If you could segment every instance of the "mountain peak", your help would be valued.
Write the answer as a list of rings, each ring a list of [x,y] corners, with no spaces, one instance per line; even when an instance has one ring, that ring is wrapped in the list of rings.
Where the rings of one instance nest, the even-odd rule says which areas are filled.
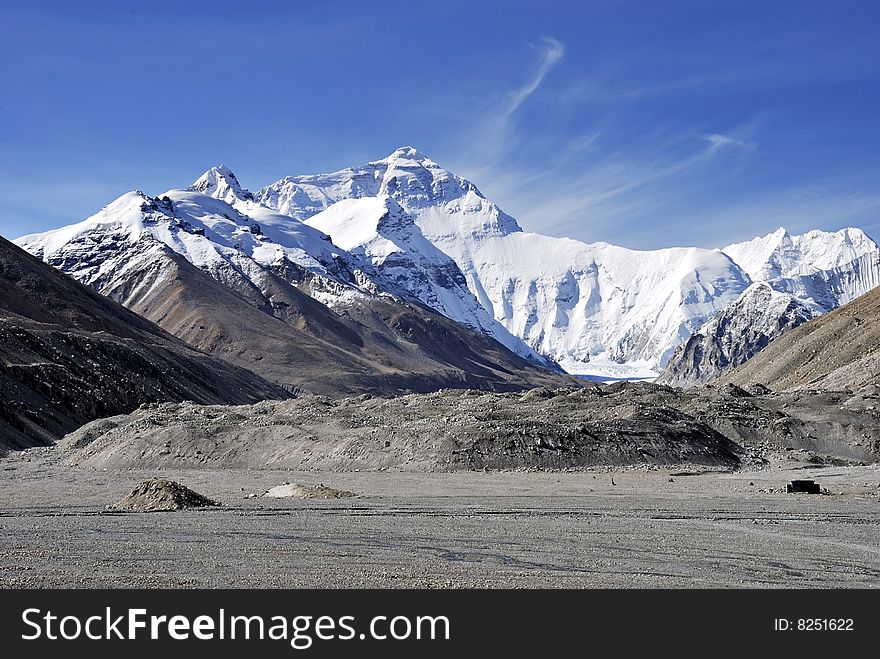
[[[377,162],[385,164],[389,164],[402,161],[413,161],[419,164],[426,165],[436,165],[436,163],[413,146],[401,146],[388,156]]]
[[[849,242],[860,241],[865,241],[876,242],[863,229],[856,227],[846,227],[836,232],[845,240]]]
[[[189,187],[196,187],[200,181],[211,180],[224,179],[239,185],[237,177],[231,169],[224,164],[220,164],[211,167]]]
[[[252,199],[253,195],[241,186],[235,174],[226,166],[222,164],[211,167],[186,190],[199,192],[229,202],[236,200],[245,200]]]

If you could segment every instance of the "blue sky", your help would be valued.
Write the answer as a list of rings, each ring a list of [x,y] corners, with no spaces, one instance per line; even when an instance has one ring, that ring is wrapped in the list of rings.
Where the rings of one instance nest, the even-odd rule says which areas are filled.
[[[448,168],[468,178],[530,230],[640,248],[682,245],[719,246],[786,226],[792,231],[858,225],[880,238],[880,2],[713,1],[439,2],[252,1],[248,2],[5,2],[0,7],[0,234],[13,237],[83,219],[126,190],[141,189],[151,194],[186,185],[212,164],[225,163],[253,190],[285,175],[329,171],[383,157],[401,145],[412,144]]]

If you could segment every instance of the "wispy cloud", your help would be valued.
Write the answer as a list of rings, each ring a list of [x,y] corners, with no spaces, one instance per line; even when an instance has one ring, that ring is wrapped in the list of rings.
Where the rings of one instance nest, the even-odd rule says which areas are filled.
[[[551,121],[527,127],[515,115],[541,87],[550,72],[564,60],[565,46],[549,36],[541,41],[537,65],[524,84],[499,96],[496,106],[475,120],[470,137],[463,139],[469,146],[448,160],[452,169],[477,182],[484,192],[517,218],[526,230],[576,237],[589,241],[605,240],[635,247],[668,245],[671,235],[652,218],[664,216],[671,221],[672,208],[680,208],[687,200],[736,175],[757,146],[754,136],[762,119],[760,114],[742,124],[720,131],[708,131],[697,126],[686,129],[655,121],[636,121],[630,116],[601,113],[591,127],[574,137],[567,130],[555,130]],[[554,88],[553,111],[565,114],[583,107],[584,98],[570,95],[571,85],[563,85],[562,90]],[[583,79],[581,87],[589,87],[589,80]],[[636,96],[626,102],[637,103]]]
[[[538,70],[532,79],[526,84],[511,93],[508,106],[502,116],[505,121],[522,105],[525,100],[537,90],[550,70],[563,58],[565,49],[562,43],[551,37],[543,37]]]
[[[736,147],[751,150],[756,149],[756,144],[752,142],[748,143],[720,133],[711,133],[702,136],[702,139],[710,144],[710,148],[713,152],[726,147]]]
[[[463,158],[468,161],[472,170],[483,172],[490,170],[510,152],[521,141],[515,129],[515,114],[532,95],[536,93],[549,73],[564,58],[565,46],[553,37],[543,37],[536,47],[538,51],[537,69],[527,82],[503,95],[500,102],[478,117],[472,128],[472,134],[464,140],[470,145],[469,152],[464,154]]]
[[[643,144],[630,144],[616,150],[601,149],[601,135],[588,142],[593,147],[586,162],[572,154],[559,159],[550,167],[513,160],[503,166],[485,172],[484,190],[517,218],[527,230],[577,237],[590,241],[604,240],[639,247],[668,245],[670,236],[657,220],[669,214],[669,207],[735,174],[737,161],[735,152],[725,155],[726,147],[736,146],[685,136],[658,141],[648,137]]]

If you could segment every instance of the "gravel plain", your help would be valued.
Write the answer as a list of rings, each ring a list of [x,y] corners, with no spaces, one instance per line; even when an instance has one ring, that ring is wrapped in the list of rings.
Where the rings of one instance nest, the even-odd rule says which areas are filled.
[[[51,449],[33,449],[0,459],[0,586],[7,588],[42,587],[666,587],[679,588],[728,587],[880,588],[880,466],[817,466],[791,459],[777,459],[759,470],[683,472],[665,468],[591,469],[559,471],[478,471],[443,473],[205,469],[106,470],[70,466],[55,459]],[[113,512],[105,508],[154,475],[172,479],[224,504],[217,508],[158,513]],[[359,494],[357,498],[329,500],[271,499],[259,495],[286,482],[342,488]],[[814,478],[830,493],[823,495],[785,495],[783,486],[793,478]]]

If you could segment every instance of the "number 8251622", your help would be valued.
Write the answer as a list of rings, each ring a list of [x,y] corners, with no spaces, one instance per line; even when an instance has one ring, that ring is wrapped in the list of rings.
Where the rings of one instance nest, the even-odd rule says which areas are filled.
[[[808,618],[793,620],[783,618],[774,619],[774,630],[779,631],[854,631],[854,621],[850,618]]]

